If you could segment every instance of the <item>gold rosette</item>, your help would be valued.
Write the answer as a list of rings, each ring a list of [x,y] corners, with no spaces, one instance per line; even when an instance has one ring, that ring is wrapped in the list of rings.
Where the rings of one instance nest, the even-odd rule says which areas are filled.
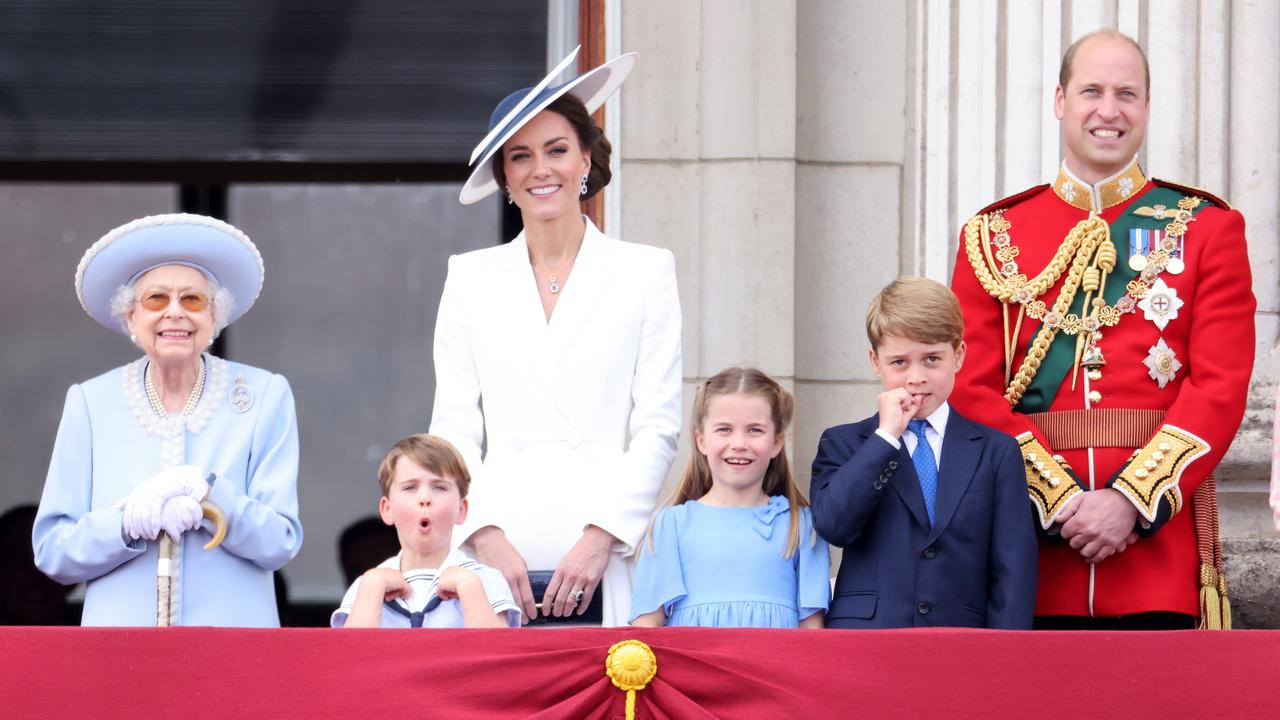
[[[635,720],[635,691],[643,690],[656,675],[657,671],[656,657],[648,645],[638,640],[630,639],[616,643],[610,648],[605,663],[607,675],[615,686],[627,693],[626,706],[626,720]]]

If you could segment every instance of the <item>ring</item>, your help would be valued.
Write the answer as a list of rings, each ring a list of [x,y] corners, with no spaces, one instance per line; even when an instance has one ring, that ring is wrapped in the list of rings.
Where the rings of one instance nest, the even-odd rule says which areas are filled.
[[[575,603],[580,603],[584,596],[584,590],[578,590],[571,596]]]

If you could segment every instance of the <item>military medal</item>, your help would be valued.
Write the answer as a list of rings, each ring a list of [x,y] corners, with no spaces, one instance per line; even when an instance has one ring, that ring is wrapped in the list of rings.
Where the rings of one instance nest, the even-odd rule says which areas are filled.
[[[1165,271],[1176,276],[1185,270],[1185,264],[1183,259],[1184,241],[1184,236],[1180,235],[1176,237],[1166,235],[1161,244],[1162,249],[1169,253],[1170,257],[1166,265]]]
[[[1178,317],[1178,312],[1184,303],[1177,295],[1176,290],[1167,286],[1163,279],[1157,279],[1137,306],[1144,312],[1144,317],[1155,324],[1162,332],[1170,321]]]
[[[253,401],[253,393],[243,376],[238,376],[232,389],[229,403],[232,409],[236,412],[242,414],[246,412],[252,407]]]
[[[1136,208],[1132,213],[1138,216],[1171,221],[1163,231],[1130,229],[1130,267],[1140,273],[1147,263],[1145,256],[1155,249],[1163,250],[1169,257],[1164,270],[1174,275],[1180,274],[1186,268],[1183,256],[1183,243],[1186,224],[1194,220],[1194,209],[1202,202],[1197,198],[1188,197],[1180,200],[1177,208],[1170,208],[1163,205]],[[1146,246],[1143,259],[1137,261],[1134,256],[1136,249]]]
[[[1174,379],[1176,373],[1182,366],[1172,349],[1168,347],[1163,338],[1159,338],[1157,344],[1149,347],[1149,354],[1143,362],[1149,369],[1149,376],[1158,383],[1160,389],[1164,389],[1169,382]]]
[[[1148,265],[1147,256],[1159,247],[1165,235],[1164,231],[1134,228],[1129,230],[1129,267],[1136,272],[1142,272]]]

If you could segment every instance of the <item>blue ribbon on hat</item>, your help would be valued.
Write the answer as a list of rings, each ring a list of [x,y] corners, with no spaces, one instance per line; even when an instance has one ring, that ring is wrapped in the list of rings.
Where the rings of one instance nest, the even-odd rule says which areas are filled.
[[[497,190],[489,161],[507,140],[532,117],[545,109],[557,98],[570,92],[580,100],[589,113],[597,109],[622,82],[633,67],[637,56],[633,52],[621,55],[564,83],[552,86],[552,81],[571,66],[578,53],[576,49],[536,86],[519,90],[501,100],[489,119],[489,131],[472,152],[469,163],[473,168],[459,195],[460,203],[469,204],[477,201]]]

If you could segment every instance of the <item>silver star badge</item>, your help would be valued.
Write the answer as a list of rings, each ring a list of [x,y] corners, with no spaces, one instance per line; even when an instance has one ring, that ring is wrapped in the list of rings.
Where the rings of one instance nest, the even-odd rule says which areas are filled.
[[[1143,299],[1138,302],[1138,306],[1144,313],[1144,317],[1154,323],[1162,332],[1170,321],[1178,317],[1178,311],[1184,303],[1177,295],[1176,290],[1167,286],[1163,279],[1157,279]]]
[[[1149,369],[1149,376],[1158,383],[1160,388],[1164,389],[1169,382],[1174,379],[1177,372],[1182,366],[1181,362],[1177,359],[1173,350],[1165,342],[1161,337],[1155,345],[1149,348],[1149,353],[1143,362]]]

